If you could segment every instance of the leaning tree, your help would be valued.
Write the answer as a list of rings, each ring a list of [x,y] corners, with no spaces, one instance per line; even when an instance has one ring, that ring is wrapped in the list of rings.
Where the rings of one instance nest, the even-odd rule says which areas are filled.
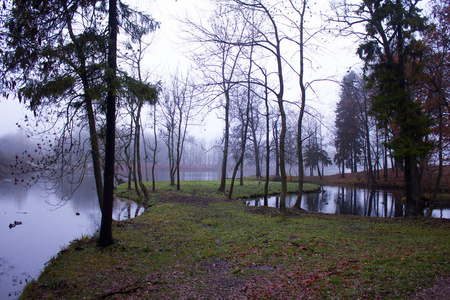
[[[114,167],[116,90],[119,82],[117,78],[117,35],[119,26],[124,26],[130,16],[137,14],[150,22],[146,24],[154,24],[153,19],[132,9],[128,6],[115,0],[108,1],[60,0],[40,1],[16,0],[11,2],[2,27],[1,80],[3,93],[13,92],[31,109],[40,126],[48,125],[39,133],[54,135],[52,140],[46,139],[46,146],[50,148],[45,154],[45,162],[51,165],[41,167],[42,171],[57,170],[59,166],[66,167],[67,172],[76,172],[80,170],[68,167],[70,162],[80,162],[76,155],[80,153],[90,154],[95,177],[96,190],[102,214],[100,245],[106,246],[112,243],[111,231]],[[102,164],[99,133],[105,132],[97,124],[106,120],[106,139],[104,167],[104,182],[102,182]],[[89,150],[83,151],[72,148],[78,145],[85,145],[84,141],[77,139],[85,127],[89,128]],[[64,180],[65,173],[60,173],[58,178]],[[37,163],[30,166],[35,169]]]

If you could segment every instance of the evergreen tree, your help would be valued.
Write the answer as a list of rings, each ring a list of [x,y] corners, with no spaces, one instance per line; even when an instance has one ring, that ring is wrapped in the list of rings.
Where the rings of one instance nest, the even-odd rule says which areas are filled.
[[[358,116],[357,94],[355,92],[356,90],[354,86],[357,74],[352,71],[343,78],[342,86],[341,87],[340,100],[337,105],[336,111],[335,130],[335,143],[336,151],[335,160],[342,169],[342,176],[344,177],[345,172],[344,171],[345,167],[350,168],[352,172],[357,172],[357,165],[361,162],[361,158],[363,151],[363,140],[361,128],[361,123],[357,116]]]
[[[373,99],[371,110],[381,126],[389,125],[394,134],[388,145],[392,149],[396,160],[403,161],[406,191],[407,208],[406,215],[416,215],[421,213],[420,178],[418,163],[430,151],[430,146],[425,138],[428,133],[430,124],[429,120],[423,113],[421,104],[413,93],[412,86],[421,67],[419,60],[423,48],[417,46],[421,42],[417,40],[418,34],[426,29],[426,19],[420,15],[420,10],[417,6],[418,1],[388,0],[364,0],[356,14],[366,15],[366,34],[364,42],[359,46],[358,53],[366,64],[366,70],[370,70],[369,81],[377,92]],[[412,66],[408,75],[406,71],[407,66]]]
[[[89,127],[90,150],[81,149],[83,154],[90,153],[95,177],[96,188],[102,215],[109,224],[112,219],[111,215],[114,171],[114,146],[115,108],[115,95],[121,81],[116,78],[117,70],[116,58],[117,54],[116,39],[118,27],[122,26],[126,34],[132,35],[134,30],[140,26],[130,18],[137,15],[144,26],[155,29],[155,22],[148,16],[133,10],[128,5],[112,0],[110,4],[105,0],[50,0],[46,1],[14,0],[7,9],[7,13],[2,14],[2,25],[1,78],[2,90],[4,94],[12,91],[17,94],[19,101],[26,103],[33,112],[39,123],[47,123],[46,133],[56,136],[54,143],[48,140],[52,156],[42,168],[43,172],[53,171],[49,176],[62,181],[65,175],[75,173],[84,174],[85,169],[72,168],[74,161],[84,168],[87,160],[76,156],[81,152],[73,147],[82,147],[85,143],[79,140],[80,128]],[[107,134],[105,169],[105,187],[102,182],[101,154],[98,122],[103,120],[106,108],[107,114]],[[112,238],[105,238],[101,244],[106,245],[111,243]],[[110,223],[103,232],[110,236]],[[105,29],[105,24],[111,25]],[[61,173],[55,172],[61,168]]]

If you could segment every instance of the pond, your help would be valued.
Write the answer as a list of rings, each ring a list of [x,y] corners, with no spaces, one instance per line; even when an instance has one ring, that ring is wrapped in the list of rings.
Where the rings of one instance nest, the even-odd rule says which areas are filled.
[[[398,217],[404,215],[403,206],[400,200],[403,196],[403,191],[372,190],[361,188],[357,188],[330,186],[322,186],[323,192],[303,195],[301,204],[301,208],[312,212],[316,212],[340,214],[379,217]],[[435,209],[432,213],[432,217],[439,218],[450,218],[450,209]],[[246,205],[259,206],[263,205],[263,198],[258,198],[245,201]],[[297,195],[287,195],[286,202],[287,207],[292,207],[297,199]],[[269,206],[279,208],[279,196],[273,196],[269,198]]]
[[[92,180],[86,180],[75,193],[72,199],[62,206],[60,205],[60,198],[54,194],[49,194],[38,187],[27,189],[14,185],[11,179],[0,181],[0,234],[1,238],[0,249],[0,299],[17,299],[20,295],[23,288],[31,279],[36,279],[47,262],[74,239],[86,235],[93,235],[99,228],[101,215],[94,187],[93,178],[88,178]],[[129,201],[115,200],[113,217],[116,221],[126,219],[142,213],[144,209]],[[17,223],[14,227],[9,225]]]

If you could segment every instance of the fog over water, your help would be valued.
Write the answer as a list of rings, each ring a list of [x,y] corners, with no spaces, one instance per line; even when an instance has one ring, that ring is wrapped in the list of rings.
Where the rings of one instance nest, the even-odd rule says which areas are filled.
[[[29,189],[14,185],[12,180],[0,180],[0,235],[2,239],[0,246],[0,299],[17,299],[26,283],[37,277],[49,260],[74,239],[93,234],[98,230],[101,216],[92,178],[88,178],[76,192],[73,198],[64,205],[60,206],[60,198],[55,194],[49,194],[37,186]],[[135,203],[116,200],[114,207],[114,220],[126,219],[143,212],[143,208],[139,208]]]

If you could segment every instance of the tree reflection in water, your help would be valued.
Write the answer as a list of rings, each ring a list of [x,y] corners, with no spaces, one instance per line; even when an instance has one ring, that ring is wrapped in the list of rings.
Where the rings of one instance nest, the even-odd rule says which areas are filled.
[[[356,188],[331,186],[323,186],[321,193],[306,194],[302,197],[301,208],[312,212],[316,212],[351,215],[378,217],[399,217],[404,215],[404,207],[401,201],[404,191],[394,191],[375,189]],[[438,218],[450,218],[450,209],[435,209],[432,216]],[[246,200],[246,205],[259,206],[263,205],[263,198]],[[273,196],[269,198],[269,206],[279,208],[279,197]],[[296,200],[296,195],[288,195],[286,201],[287,207],[292,207]]]

